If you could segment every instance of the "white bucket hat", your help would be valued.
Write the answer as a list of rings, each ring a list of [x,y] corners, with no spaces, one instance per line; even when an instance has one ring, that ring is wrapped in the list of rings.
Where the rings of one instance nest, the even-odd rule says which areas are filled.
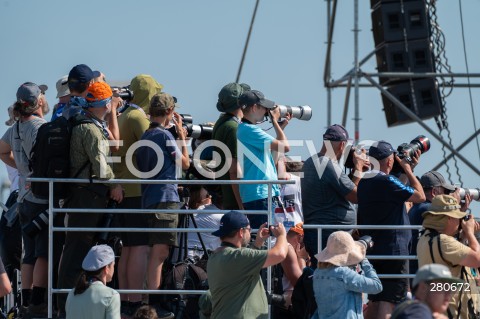
[[[326,248],[314,256],[320,262],[327,262],[337,266],[348,266],[357,264],[365,258],[366,251],[366,247],[361,243],[353,240],[352,236],[348,233],[344,231],[338,231],[331,234],[328,238]]]

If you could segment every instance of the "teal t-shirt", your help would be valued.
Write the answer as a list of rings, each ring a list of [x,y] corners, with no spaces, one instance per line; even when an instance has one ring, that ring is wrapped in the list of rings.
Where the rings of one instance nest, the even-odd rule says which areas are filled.
[[[221,248],[210,256],[208,261],[207,268],[209,286],[212,297],[213,310],[211,319],[223,319],[227,318],[232,319],[255,318],[263,319],[268,318],[268,304],[263,284],[260,277],[260,271],[267,258],[268,250],[255,250],[248,248],[236,248],[226,247]]]
[[[237,132],[237,153],[238,159],[243,175],[243,180],[277,180],[278,178],[276,169],[270,149],[270,145],[275,139],[270,135],[264,132],[261,128],[256,125],[241,122],[238,127]],[[264,184],[252,184],[248,185],[244,184],[239,186],[240,193],[243,203],[250,202],[256,200],[268,198],[268,185]],[[280,192],[277,183],[272,186],[272,196],[279,196]]]

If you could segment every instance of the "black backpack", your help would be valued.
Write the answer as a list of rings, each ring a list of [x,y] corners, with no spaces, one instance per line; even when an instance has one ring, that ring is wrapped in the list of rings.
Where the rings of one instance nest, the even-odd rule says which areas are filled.
[[[70,162],[70,140],[73,127],[80,124],[93,122],[92,120],[82,115],[67,119],[62,116],[51,122],[44,123],[38,130],[34,145],[30,155],[30,168],[32,172],[31,177],[42,178],[69,178]],[[48,184],[41,182],[32,182],[31,189],[35,197],[48,199]],[[54,197],[59,199],[67,197],[68,191],[68,187],[61,183],[56,183],[54,186]]]
[[[207,290],[208,288],[207,273],[200,267],[188,261],[178,263],[174,264],[170,270],[165,275],[162,279],[162,290]],[[161,306],[165,309],[174,313],[176,319],[195,319],[199,318],[199,309],[198,302],[201,295],[193,294],[182,294],[180,295],[162,295],[161,300]]]
[[[296,318],[303,319],[311,318],[317,309],[317,305],[315,300],[313,288],[313,276],[314,270],[309,267],[305,267],[302,274],[295,285],[292,295],[292,308]]]

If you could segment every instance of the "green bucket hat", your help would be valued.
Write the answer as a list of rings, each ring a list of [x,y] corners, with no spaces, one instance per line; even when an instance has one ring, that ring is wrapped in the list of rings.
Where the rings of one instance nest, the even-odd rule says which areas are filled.
[[[250,86],[244,83],[240,84],[232,82],[224,86],[221,90],[218,95],[218,101],[216,105],[219,112],[231,112],[239,108],[238,101],[238,97],[244,92],[250,90]]]

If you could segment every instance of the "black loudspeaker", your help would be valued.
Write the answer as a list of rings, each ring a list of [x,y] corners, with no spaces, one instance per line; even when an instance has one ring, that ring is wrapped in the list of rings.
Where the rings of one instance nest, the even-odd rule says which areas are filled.
[[[427,11],[427,6],[425,0],[411,1],[403,1],[403,14],[400,1],[391,2],[389,1],[378,1],[379,5],[373,9],[371,16],[372,20],[372,27],[375,45],[377,47],[381,45],[385,42],[400,42],[423,39],[428,39],[430,34],[430,29]]]
[[[377,68],[380,73],[389,72],[389,73],[402,72],[431,73],[436,72],[435,57],[431,40],[431,24],[426,0],[370,0],[371,8],[372,28],[376,51]],[[442,114],[442,104],[440,94],[436,80],[429,78],[416,78],[412,79],[391,77],[380,77],[379,80],[382,85],[421,119],[428,119]],[[383,103],[388,126],[393,126],[413,122],[413,120],[397,108],[389,99],[382,95]]]
[[[420,118],[424,120],[440,115],[442,111],[441,108],[441,100],[438,87],[438,82],[434,79],[422,79],[402,83],[391,86],[388,91]],[[411,118],[394,105],[389,99],[382,95],[383,103],[388,127],[414,122]]]
[[[380,47],[376,54],[377,64],[377,68],[379,72],[434,72],[434,57],[432,45],[428,39],[416,40],[415,41],[386,43]],[[380,83],[383,85],[388,85],[408,80],[404,78],[401,79],[380,77]]]

